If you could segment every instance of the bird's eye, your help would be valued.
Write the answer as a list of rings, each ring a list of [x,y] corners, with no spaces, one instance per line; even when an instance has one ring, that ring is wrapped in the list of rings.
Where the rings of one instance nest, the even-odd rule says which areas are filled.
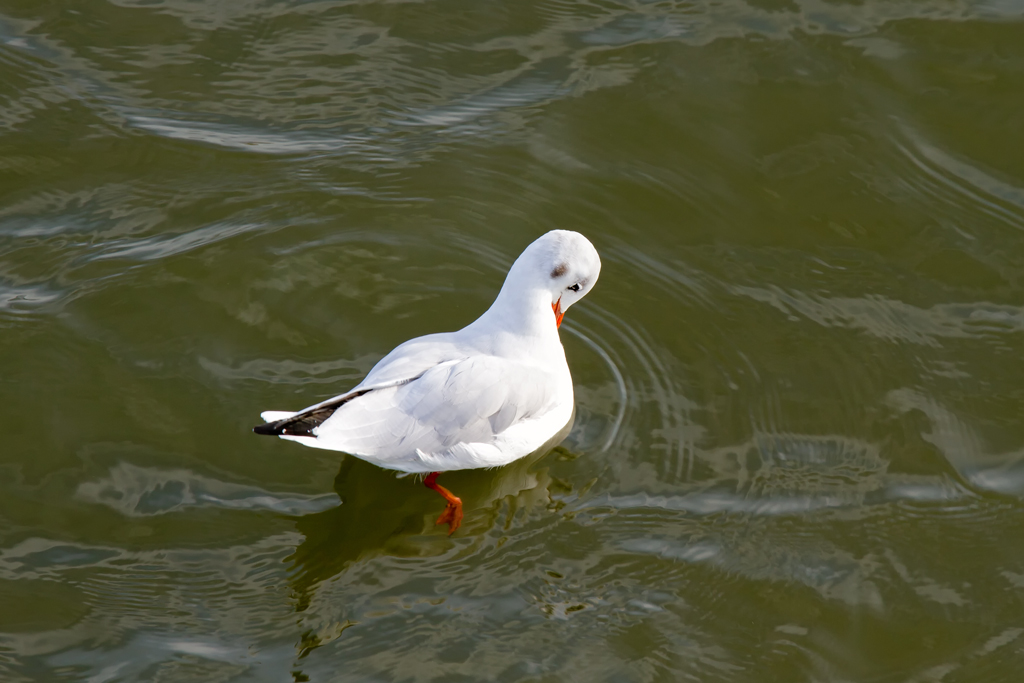
[[[579,283],[574,283],[574,284],[568,287],[567,289],[573,291],[573,292],[577,292],[579,291],[581,287]]]

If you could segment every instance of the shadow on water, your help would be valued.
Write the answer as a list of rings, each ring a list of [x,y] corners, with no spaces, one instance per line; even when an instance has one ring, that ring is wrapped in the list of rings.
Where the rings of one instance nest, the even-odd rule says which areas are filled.
[[[354,563],[382,555],[397,557],[425,557],[442,555],[463,544],[463,540],[478,537],[494,526],[499,501],[513,496],[517,505],[530,506],[550,502],[549,487],[551,480],[547,467],[541,466],[547,455],[566,450],[558,445],[572,429],[574,418],[561,431],[536,451],[506,466],[492,469],[464,470],[444,473],[438,482],[462,499],[465,517],[459,529],[451,536],[447,536],[447,526],[436,526],[435,521],[445,507],[442,497],[422,485],[421,477],[401,476],[349,455],[343,455],[333,488],[343,502],[338,507],[297,518],[296,529],[306,537],[289,558],[295,569],[292,578],[298,612],[305,611],[319,584],[343,573]]]

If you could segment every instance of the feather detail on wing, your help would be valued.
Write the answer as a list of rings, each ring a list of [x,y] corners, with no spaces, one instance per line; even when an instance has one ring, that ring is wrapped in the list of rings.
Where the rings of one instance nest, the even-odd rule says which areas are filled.
[[[259,425],[253,428],[254,433],[265,435],[292,436],[314,436],[316,428],[334,414],[338,407],[351,400],[366,393],[371,390],[354,390],[345,394],[338,396],[295,413],[283,413],[275,411],[266,411],[260,415],[267,421],[265,425]]]
[[[534,366],[493,356],[475,355],[469,358],[444,362],[428,369],[414,380],[370,391],[340,405],[328,419],[314,429],[318,447],[345,451],[386,467],[411,471],[426,471],[500,465],[530,451],[512,454],[497,445],[503,434],[515,426],[543,416],[562,404],[569,406],[565,421],[571,413],[571,381],[568,385],[569,397],[559,395],[566,385],[552,381],[548,373]],[[552,434],[538,433],[520,441],[538,440],[537,447]],[[553,433],[563,425],[559,424],[549,430]]]
[[[266,411],[260,415],[267,422],[252,429],[257,434],[287,437],[314,437],[316,428],[333,415],[338,408],[351,400],[368,392],[395,386],[414,380],[430,368],[459,356],[459,350],[451,343],[450,334],[435,334],[411,340],[399,346],[378,362],[363,381],[352,390],[321,402],[297,412]]]

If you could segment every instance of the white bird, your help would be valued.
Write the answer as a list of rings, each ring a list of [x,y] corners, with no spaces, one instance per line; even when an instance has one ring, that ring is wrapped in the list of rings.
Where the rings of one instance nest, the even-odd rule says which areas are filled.
[[[556,229],[533,241],[513,264],[495,301],[476,321],[456,332],[425,335],[402,343],[377,363],[361,383],[347,392],[294,413],[267,411],[260,415],[267,423],[253,428],[256,434],[275,435],[313,447],[345,452],[379,466],[408,473],[427,473],[424,483],[447,499],[447,507],[436,523],[449,523],[449,535],[459,527],[462,517],[462,501],[435,482],[443,471],[506,465],[540,448],[569,423],[574,409],[573,383],[558,332],[564,313],[592,289],[600,273],[600,259],[595,248],[582,234]]]

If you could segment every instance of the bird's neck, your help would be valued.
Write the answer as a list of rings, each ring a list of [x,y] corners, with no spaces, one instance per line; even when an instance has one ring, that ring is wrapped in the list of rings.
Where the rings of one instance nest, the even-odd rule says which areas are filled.
[[[533,336],[557,329],[550,300],[550,292],[543,290],[523,291],[525,290],[509,291],[506,286],[501,292],[487,311],[477,321],[485,322],[488,326],[527,336]]]
[[[551,295],[550,290],[526,286],[510,273],[497,297],[488,310],[469,327],[474,328],[485,328],[489,330],[499,330],[518,337],[549,338],[558,339],[557,327],[551,304]]]

